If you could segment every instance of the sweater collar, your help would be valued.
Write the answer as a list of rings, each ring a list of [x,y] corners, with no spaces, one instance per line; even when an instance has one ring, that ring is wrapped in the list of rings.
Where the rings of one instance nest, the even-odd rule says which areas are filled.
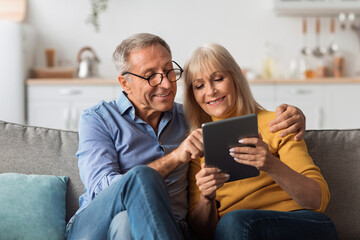
[[[234,106],[232,110],[228,113],[223,116],[219,117],[211,116],[213,122],[214,121],[222,120],[234,117],[238,116],[237,115],[236,111],[238,109]]]

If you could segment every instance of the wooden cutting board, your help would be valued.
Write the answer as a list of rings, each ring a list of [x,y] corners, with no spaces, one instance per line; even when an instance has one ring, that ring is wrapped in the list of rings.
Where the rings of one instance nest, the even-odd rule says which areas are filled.
[[[26,0],[0,0],[0,20],[8,20],[17,22],[21,22],[25,19],[26,13]]]

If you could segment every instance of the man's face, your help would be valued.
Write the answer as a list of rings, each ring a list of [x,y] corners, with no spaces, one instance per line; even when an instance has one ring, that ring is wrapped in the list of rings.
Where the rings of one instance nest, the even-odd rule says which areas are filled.
[[[131,77],[131,81],[124,82],[123,88],[128,94],[128,98],[134,105],[139,116],[147,117],[155,113],[164,112],[169,110],[173,107],[174,99],[176,94],[177,88],[176,82],[170,82],[165,75],[161,83],[155,87],[151,87],[146,80],[132,75],[128,75]],[[173,68],[171,56],[167,50],[162,45],[155,45],[131,53],[129,57],[130,64],[132,65],[130,72],[146,78],[155,73],[165,73]]]

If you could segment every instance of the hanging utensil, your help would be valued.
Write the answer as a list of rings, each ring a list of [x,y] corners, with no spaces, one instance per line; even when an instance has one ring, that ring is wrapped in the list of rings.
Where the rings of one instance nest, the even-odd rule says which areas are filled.
[[[338,18],[340,22],[340,26],[342,30],[345,30],[346,26],[346,14],[342,12],[340,13],[339,14]]]
[[[331,56],[332,55],[336,52],[338,51],[338,46],[335,42],[334,40],[335,38],[335,19],[333,18],[331,18],[330,26],[331,42],[329,47],[328,48],[328,52]]]
[[[325,55],[326,51],[326,49],[320,46],[320,20],[318,17],[316,20],[316,39],[317,45],[313,51],[313,55],[317,57],[321,57]]]
[[[302,54],[306,56],[310,55],[311,54],[311,50],[308,46],[307,48],[307,22],[305,18],[304,17],[302,24],[303,41],[303,47],[301,51]]]
[[[357,23],[356,25],[356,17],[355,13],[352,12],[348,14],[348,19],[351,29],[357,31],[360,29],[360,27]]]

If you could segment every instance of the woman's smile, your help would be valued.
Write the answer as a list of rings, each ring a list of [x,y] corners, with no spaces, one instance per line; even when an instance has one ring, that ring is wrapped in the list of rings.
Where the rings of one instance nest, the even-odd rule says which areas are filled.
[[[215,100],[207,102],[209,105],[217,106],[218,105],[222,103],[225,98],[225,96],[223,96],[223,97],[215,99]]]

